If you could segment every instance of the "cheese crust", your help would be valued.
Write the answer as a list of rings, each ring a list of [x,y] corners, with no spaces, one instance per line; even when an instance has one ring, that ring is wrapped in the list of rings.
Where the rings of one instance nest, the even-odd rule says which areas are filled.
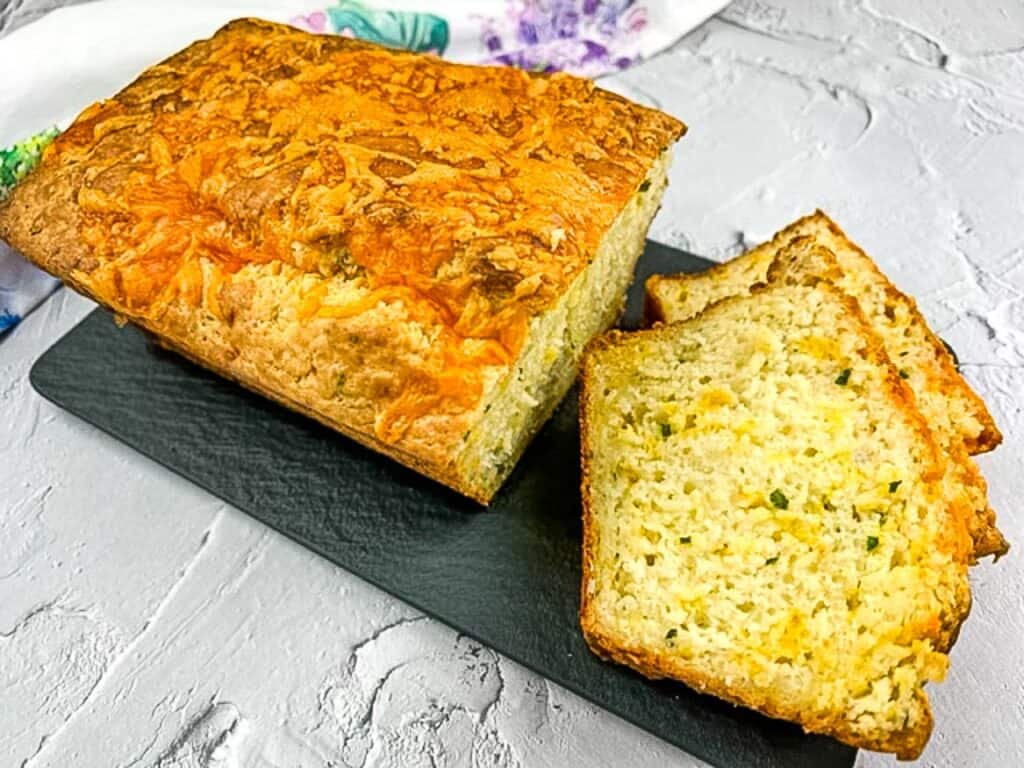
[[[595,257],[605,236],[684,127],[678,120],[607,93],[576,77],[461,65],[334,36],[314,35],[278,24],[243,18],[148,70],[116,96],[87,108],[46,152],[39,166],[0,207],[0,236],[44,268],[187,356],[315,418],[483,502],[495,491],[459,474],[456,459],[470,431],[524,351],[532,323],[555,306]]]

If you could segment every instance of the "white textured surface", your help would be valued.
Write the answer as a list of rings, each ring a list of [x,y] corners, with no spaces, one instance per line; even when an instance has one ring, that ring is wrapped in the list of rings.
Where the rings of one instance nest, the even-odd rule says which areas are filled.
[[[32,360],[90,309],[86,301],[62,291],[0,345],[0,766],[155,766],[179,768],[375,766],[692,766],[696,761],[445,628],[325,562],[44,402],[31,391],[27,377]],[[931,688],[937,728],[921,766],[1024,766],[1024,519],[1015,502],[1024,496],[1024,229],[1024,2],[842,0],[838,3],[741,0],[668,53],[619,77],[614,85],[635,98],[655,102],[690,123],[653,237],[721,260],[818,205],[832,213],[902,287],[915,295],[937,330],[961,353],[966,374],[987,399],[1007,439],[995,454],[981,458],[1003,530],[1016,548],[1002,562],[973,570],[974,610],[961,635],[947,682]],[[15,24],[55,0],[0,0],[0,27]],[[883,765],[889,758],[861,754],[860,766]]]

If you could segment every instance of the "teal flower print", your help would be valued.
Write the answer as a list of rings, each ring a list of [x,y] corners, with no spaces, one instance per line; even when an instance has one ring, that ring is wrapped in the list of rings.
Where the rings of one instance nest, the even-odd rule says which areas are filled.
[[[446,20],[434,14],[380,10],[369,8],[353,0],[342,0],[334,6],[324,9],[334,32],[393,47],[419,52],[431,52],[439,55],[443,54],[449,44],[449,27]]]

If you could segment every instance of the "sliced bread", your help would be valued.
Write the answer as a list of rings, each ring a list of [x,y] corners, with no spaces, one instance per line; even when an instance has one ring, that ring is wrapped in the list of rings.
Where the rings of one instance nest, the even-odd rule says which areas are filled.
[[[695,275],[654,276],[647,281],[647,312],[652,321],[677,322],[693,316],[718,299],[749,292],[751,287],[765,280],[768,268],[781,248],[797,237],[808,236],[834,253],[842,271],[838,287],[857,299],[884,342],[890,355],[908,375],[922,408],[932,426],[951,438],[958,437],[971,455],[994,449],[1003,439],[984,402],[958,372],[952,355],[930,329],[913,299],[899,291],[878,268],[874,261],[820,210],[795,222],[776,234],[772,240],[755,248],[736,259]]]
[[[672,323],[688,319],[723,297],[748,294],[755,286],[771,279],[769,269],[782,250],[798,238],[807,238],[832,252],[834,259],[811,259],[805,264],[791,263],[807,250],[791,251],[786,273],[820,274],[824,272],[843,291],[856,298],[874,331],[879,335],[888,354],[913,390],[917,405],[951,462],[945,483],[950,494],[965,495],[972,510],[970,521],[975,558],[1005,554],[1009,547],[996,525],[995,514],[988,503],[986,481],[968,454],[992,449],[1002,438],[982,400],[957,371],[951,355],[940,340],[932,333],[913,300],[897,290],[862,251],[820,210],[780,231],[772,240],[731,261],[696,275],[655,276],[647,282],[647,308],[649,319]]]
[[[946,654],[971,603],[965,567],[971,549],[961,510],[947,508],[941,483],[944,459],[906,387],[854,301],[823,280],[814,285],[774,283],[749,296],[722,300],[691,321],[634,333],[611,332],[591,344],[584,358],[581,401],[584,532],[581,627],[592,650],[652,677],[665,677],[858,746],[913,758],[922,751],[933,722],[923,684],[943,679],[949,661]]]

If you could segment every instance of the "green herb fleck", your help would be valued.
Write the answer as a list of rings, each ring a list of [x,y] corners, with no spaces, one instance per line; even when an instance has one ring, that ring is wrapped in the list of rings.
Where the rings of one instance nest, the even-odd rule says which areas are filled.
[[[897,480],[889,483],[888,489],[890,493],[895,493],[900,486],[902,482],[901,480]]]
[[[867,550],[870,551],[874,549],[879,545],[879,541],[878,537],[874,536],[868,536],[866,546]]]
[[[645,179],[641,184],[639,188],[639,192],[647,192],[651,185],[651,181],[649,179]]]
[[[774,507],[778,509],[787,509],[789,503],[788,499],[781,490],[775,488],[770,495],[770,500]]]
[[[905,379],[909,379],[910,377],[909,373],[904,369],[900,368],[898,372],[900,378]]]
[[[779,556],[773,556],[773,557],[766,559],[765,564],[767,565],[771,565],[775,563],[779,560]]]
[[[646,564],[649,566],[653,566],[656,560],[656,556],[652,554],[646,554],[645,557]]]
[[[846,386],[850,378],[851,374],[851,369],[847,368],[840,373],[835,380],[835,384],[842,386]]]
[[[692,539],[691,536],[681,536],[679,540],[681,544],[690,544]]]
[[[671,640],[677,637],[679,631],[675,628],[672,628],[667,631],[665,636],[666,640]]]
[[[665,438],[669,437],[672,433],[672,428],[670,424],[664,422],[659,424],[660,428],[661,436]]]
[[[908,350],[905,350],[899,353],[900,358],[901,357],[905,357],[909,352]]]

